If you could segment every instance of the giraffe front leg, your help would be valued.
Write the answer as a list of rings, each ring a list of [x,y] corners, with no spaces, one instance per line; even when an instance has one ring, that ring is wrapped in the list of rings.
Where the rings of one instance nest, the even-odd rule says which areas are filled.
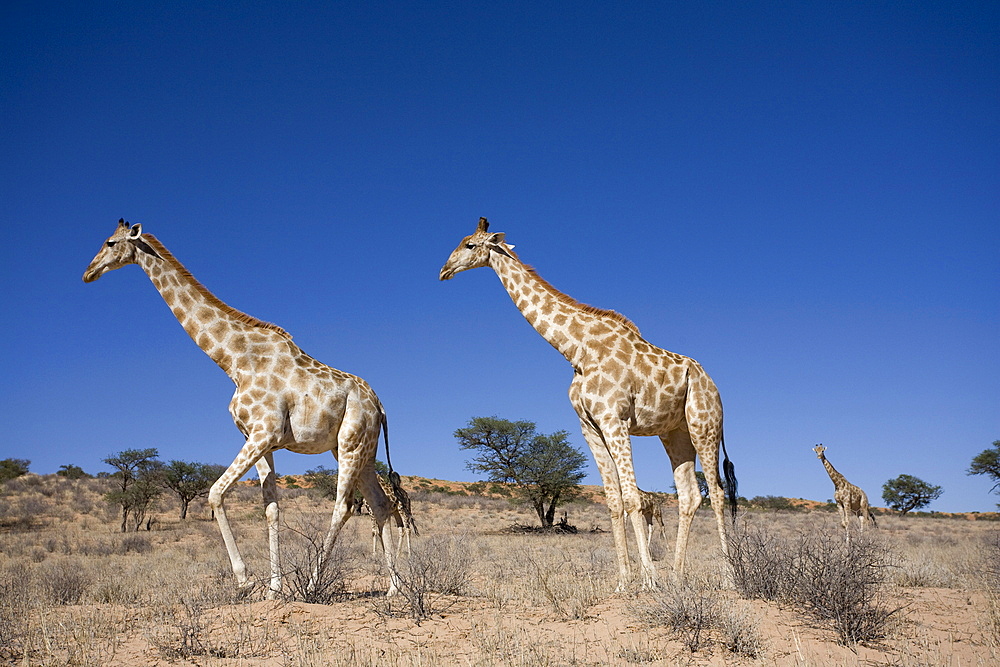
[[[238,584],[241,588],[248,589],[252,583],[246,573],[247,569],[238,547],[227,516],[224,504],[225,495],[235,482],[245,475],[262,454],[261,446],[253,443],[248,439],[241,452],[214,484],[209,492],[208,501],[216,520],[230,559],[233,572]]]
[[[658,580],[655,566],[652,560],[639,490],[637,486],[632,458],[630,436],[623,421],[616,419],[608,419],[600,424],[603,438],[617,475],[622,501],[621,526],[623,550],[627,558],[627,543],[625,539],[625,521],[626,517],[631,521],[636,540],[640,569],[641,585],[643,589],[652,590],[657,588]]]
[[[632,571],[628,551],[626,536],[624,504],[617,470],[602,436],[587,418],[581,415],[581,428],[585,439],[592,452],[602,480],[606,500],[610,515],[613,536],[619,570],[619,581],[616,591],[625,593],[632,578]]]

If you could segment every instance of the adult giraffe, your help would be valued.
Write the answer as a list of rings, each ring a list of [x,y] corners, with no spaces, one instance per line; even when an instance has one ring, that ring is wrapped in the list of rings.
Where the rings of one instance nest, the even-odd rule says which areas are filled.
[[[877,527],[877,523],[866,494],[863,490],[849,482],[842,474],[838,472],[825,456],[826,447],[818,443],[813,449],[822,463],[835,487],[834,497],[845,533],[847,542],[851,542],[851,534],[849,526],[850,515],[857,516],[859,520],[859,531],[863,532],[865,524],[870,521],[873,527]]]
[[[279,595],[281,588],[278,542],[279,515],[273,451],[283,449],[308,455],[330,451],[339,462],[337,499],[323,549],[313,573],[312,585],[350,513],[349,501],[357,487],[370,505],[381,533],[389,530],[386,521],[392,514],[402,537],[403,520],[390,504],[378,481],[374,465],[380,429],[385,430],[388,463],[387,423],[384,409],[375,393],[363,379],[323,364],[305,354],[282,328],[237,311],[214,296],[152,235],[143,233],[140,224],[131,226],[122,219],[83,274],[84,283],[94,282],[106,272],[134,263],[144,270],[191,339],[237,384],[229,409],[235,423],[247,440],[241,451],[210,490],[209,497],[238,582],[242,587],[251,583],[223,507],[225,494],[252,466],[256,466],[261,485],[268,528],[270,568],[269,599]],[[393,550],[384,549],[390,575],[389,595],[397,592]]]
[[[673,571],[679,577],[683,572],[691,523],[702,500],[695,475],[695,457],[700,458],[707,480],[723,551],[728,554],[728,538],[723,506],[727,492],[734,517],[736,509],[736,478],[723,443],[722,404],[715,383],[695,360],[654,346],[643,339],[635,325],[619,313],[584,305],[555,289],[519,259],[501,233],[489,233],[487,220],[481,217],[475,233],[463,239],[440,270],[439,279],[446,280],[464,270],[491,266],[525,319],[571,363],[575,373],[568,393],[601,475],[610,512],[619,568],[619,589],[624,589],[632,575],[626,539],[625,516],[631,517],[638,547],[643,588],[656,587],[656,574],[650,552],[633,465],[630,435],[659,436],[671,461],[678,497],[679,519]],[[720,442],[724,453],[725,491],[718,470],[718,456]]]

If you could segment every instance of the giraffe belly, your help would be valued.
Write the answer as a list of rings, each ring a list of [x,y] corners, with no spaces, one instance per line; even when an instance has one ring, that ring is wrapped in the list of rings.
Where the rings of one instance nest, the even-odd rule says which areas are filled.
[[[686,428],[686,422],[683,402],[669,399],[650,402],[641,402],[637,401],[633,408],[633,415],[628,429],[631,435],[644,436],[662,435],[680,428]]]
[[[312,442],[302,443],[295,441],[282,447],[289,451],[300,454],[317,454],[332,450],[336,459],[336,448],[335,443],[327,442]]]

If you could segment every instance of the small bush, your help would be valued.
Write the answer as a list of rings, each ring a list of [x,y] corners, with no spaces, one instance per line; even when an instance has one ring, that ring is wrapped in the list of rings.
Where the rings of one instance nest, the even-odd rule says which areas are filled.
[[[759,659],[764,655],[765,645],[758,627],[758,622],[745,607],[734,607],[730,605],[721,605],[718,624],[722,644],[730,653],[752,659]]]
[[[186,599],[179,607],[169,612],[160,624],[149,635],[149,641],[166,661],[186,660],[200,665],[196,658],[203,657],[244,660],[250,658],[261,658],[274,654],[280,646],[273,629],[276,624],[270,619],[250,618],[242,607],[234,607],[229,616],[221,619],[208,619],[203,601]]]
[[[289,588],[288,595],[290,599],[314,604],[330,604],[342,598],[347,588],[347,581],[352,569],[347,561],[347,550],[342,539],[336,542],[327,558],[320,561],[326,531],[321,527],[322,521],[317,518],[311,524],[301,520],[298,525],[289,526],[285,534],[295,536],[286,541],[283,556],[285,573],[283,577]]]
[[[655,626],[669,627],[692,653],[710,644],[709,631],[718,624],[720,607],[720,602],[717,594],[705,588],[686,583],[652,594],[648,599],[648,604],[634,606],[634,613],[643,621]]]
[[[994,647],[1000,647],[1000,535],[994,537],[994,541],[987,547],[985,555],[986,565],[984,569],[986,594],[988,607],[987,618],[985,619],[986,633],[989,637]]]
[[[11,661],[22,654],[29,641],[29,619],[34,597],[31,587],[31,577],[27,566],[22,563],[12,563],[0,571],[0,660]]]
[[[847,543],[837,534],[800,538],[794,562],[795,587],[793,591],[793,599],[817,618],[831,623],[841,643],[847,645],[874,641],[884,637],[889,621],[902,609],[888,605],[884,590],[890,564],[886,547],[870,538],[859,536]]]
[[[452,604],[446,597],[462,595],[469,585],[471,555],[461,538],[431,537],[413,545],[412,553],[408,557],[397,560],[394,573],[399,583],[400,597],[405,603],[408,615],[418,623],[434,613],[440,612]],[[393,608],[394,598],[383,598],[381,611],[393,615],[397,610]]]
[[[825,623],[829,623],[837,633],[840,644],[849,645],[874,641],[884,637],[890,622],[902,608],[889,606],[885,592],[890,560],[887,548],[870,536],[859,536],[847,543],[839,531],[834,534],[803,534],[792,539],[782,538],[745,527],[733,536],[728,555],[737,589],[742,596],[752,599],[783,600],[796,606]]]
[[[92,578],[87,570],[83,569],[79,562],[63,559],[49,563],[41,569],[40,580],[49,599],[56,604],[65,605],[78,604],[86,591],[92,583]]]
[[[748,524],[744,524],[736,530],[731,531],[728,558],[733,573],[736,590],[745,599],[777,600],[789,597],[794,585],[792,577],[792,566],[787,541],[771,533],[767,533]]]
[[[801,507],[791,502],[788,498],[776,496],[756,496],[749,501],[750,506],[759,509],[770,510],[793,511],[802,511]]]

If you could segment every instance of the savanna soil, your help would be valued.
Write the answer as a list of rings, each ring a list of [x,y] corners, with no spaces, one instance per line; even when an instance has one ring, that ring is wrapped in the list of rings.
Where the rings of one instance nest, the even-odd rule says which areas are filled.
[[[352,517],[336,550],[330,590],[324,604],[302,602],[301,585],[314,541],[324,532],[331,504],[294,488],[283,491],[282,542],[286,600],[262,601],[262,589],[236,591],[218,531],[203,507],[193,507],[185,523],[165,496],[150,530],[120,535],[118,512],[101,501],[102,480],[33,479],[7,483],[0,501],[0,659],[13,664],[232,665],[995,665],[1000,659],[996,590],[983,572],[996,566],[997,522],[880,516],[878,536],[894,559],[884,592],[895,613],[878,639],[861,644],[841,645],[834,629],[791,604],[740,599],[727,580],[710,511],[698,514],[688,554],[687,594],[671,596],[670,569],[673,523],[653,543],[664,591],[616,593],[617,573],[606,508],[594,503],[567,505],[568,520],[579,532],[542,534],[511,531],[511,526],[535,524],[533,514],[497,498],[448,495],[449,485],[406,478],[421,535],[413,538],[413,556],[400,565],[407,595],[385,599],[388,582],[381,555],[373,557],[369,517]],[[240,486],[228,503],[239,542],[254,573],[267,570],[262,513],[256,489]],[[809,531],[840,533],[836,515],[821,511],[790,513],[746,512],[743,520],[770,534],[794,535]],[[689,622],[677,630],[650,609],[670,609],[693,600],[711,603],[724,624]]]

